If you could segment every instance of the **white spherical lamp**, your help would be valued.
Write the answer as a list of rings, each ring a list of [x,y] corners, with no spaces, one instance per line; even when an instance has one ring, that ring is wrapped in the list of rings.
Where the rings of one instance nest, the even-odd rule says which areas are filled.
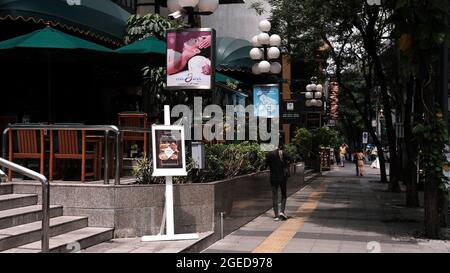
[[[253,46],[257,47],[261,46],[261,45],[258,40],[258,35],[254,35],[256,36],[253,36],[252,41]]]
[[[311,84],[308,84],[306,87],[306,89],[308,92],[312,91]]]
[[[317,100],[315,106],[320,107],[324,104],[323,103],[322,100]]]
[[[311,106],[316,106],[317,100],[315,99],[311,99],[310,103],[311,101]]]
[[[257,48],[252,48],[250,52],[250,56],[252,60],[259,60],[263,59],[263,51],[262,53],[261,49]]]
[[[261,73],[266,73],[270,72],[271,65],[270,64],[268,61],[261,61],[258,65],[258,67]]]
[[[216,11],[219,6],[219,0],[200,0],[198,4],[199,10],[202,12],[209,12],[214,13],[212,12]]]
[[[311,84],[310,87],[312,91],[316,91],[317,89],[317,85],[315,84]]]
[[[282,69],[282,65],[281,64],[277,62],[273,62],[272,64],[271,62],[270,69],[270,73],[274,74],[278,74],[281,73]]]
[[[319,99],[322,98],[322,92],[315,92],[315,98]]]
[[[308,107],[309,107],[313,106],[311,104],[311,100],[306,100],[305,104],[307,108]]]
[[[323,86],[320,84],[319,83],[316,87],[316,89],[318,92],[322,92],[323,90]]]
[[[258,36],[258,43],[262,45],[268,45],[269,43],[270,38],[269,34],[265,33],[260,33]]]
[[[265,32],[269,32],[271,28],[271,23],[267,20],[263,20],[259,23],[259,27],[260,31]]]
[[[168,0],[167,3],[168,10],[172,13],[177,12],[175,11],[179,11],[183,8],[179,5],[178,0]]]
[[[313,97],[313,93],[311,92],[306,92],[305,94],[305,98],[308,99],[312,99]]]
[[[274,34],[270,36],[270,45],[275,47],[279,47],[281,44],[281,37],[279,36],[280,35]]]
[[[268,58],[271,59],[277,59],[279,58],[281,53],[279,49],[276,47],[271,47],[270,49],[269,47],[268,54]]]
[[[252,68],[252,72],[254,75],[258,75],[262,73],[260,72],[259,68],[259,64],[257,63],[253,65]]]
[[[200,0],[178,0],[178,2],[179,6],[184,8],[187,7],[194,7],[198,5],[199,1]]]

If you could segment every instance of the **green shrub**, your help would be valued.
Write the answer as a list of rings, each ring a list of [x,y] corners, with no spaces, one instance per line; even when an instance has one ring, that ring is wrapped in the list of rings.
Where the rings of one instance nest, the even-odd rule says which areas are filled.
[[[259,144],[251,142],[243,142],[239,144],[227,144],[207,145],[205,150],[206,154],[206,168],[200,172],[201,180],[203,182],[207,182],[221,180],[227,178],[232,178],[241,175],[253,173],[263,170],[265,167],[265,153],[260,149]]]
[[[300,155],[297,146],[294,144],[289,144],[285,145],[285,150],[287,154],[291,157],[294,162],[297,162],[301,160],[301,156]]]
[[[309,154],[313,149],[313,136],[311,132],[305,128],[299,128],[295,133],[293,140],[293,143],[297,148],[298,155],[305,159],[309,156]]]
[[[195,180],[201,182],[209,182],[221,180],[228,178],[232,178],[237,176],[254,173],[265,169],[265,152],[262,151],[258,143],[254,142],[244,142],[237,144],[218,144],[205,146],[205,152],[206,166],[204,170],[197,171],[193,169],[194,165],[191,156],[187,160],[187,167],[188,177],[174,177],[174,183],[187,183],[193,175],[195,171]],[[165,182],[164,177],[156,178],[151,176],[153,171],[152,160],[145,158],[140,158],[133,171],[136,178],[136,182],[140,184],[161,184]]]
[[[137,184],[165,184],[165,177],[152,177],[153,169],[153,160],[146,157],[138,159],[136,164],[133,168],[133,175],[135,176]],[[188,176],[184,177],[173,177],[173,184],[182,184],[187,183],[193,172],[194,163],[191,157],[187,157],[186,161],[187,167],[186,165]]]

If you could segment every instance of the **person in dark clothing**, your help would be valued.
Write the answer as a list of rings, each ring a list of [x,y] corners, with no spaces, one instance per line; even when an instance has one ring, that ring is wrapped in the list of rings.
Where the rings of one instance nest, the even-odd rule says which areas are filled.
[[[286,220],[287,218],[285,211],[287,196],[286,185],[288,177],[288,170],[290,158],[288,154],[284,150],[283,146],[281,144],[278,149],[268,153],[266,156],[266,164],[270,170],[270,181],[272,189],[272,196],[274,215],[274,220],[277,221],[282,220]],[[281,207],[279,211],[278,204],[278,188],[282,189],[281,190]]]

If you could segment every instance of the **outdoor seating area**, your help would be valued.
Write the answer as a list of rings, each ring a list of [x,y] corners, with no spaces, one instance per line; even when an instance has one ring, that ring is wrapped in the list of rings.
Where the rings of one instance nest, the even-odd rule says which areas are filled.
[[[131,154],[136,158],[145,155],[149,145],[149,125],[145,113],[119,113],[119,125],[87,125],[79,123],[57,123],[53,124],[37,123],[8,123],[3,130],[2,147],[2,157],[32,169],[48,177],[50,181],[56,180],[69,181],[97,181],[104,180],[105,184],[109,183],[109,177],[115,177],[116,168],[120,168],[119,175],[124,176],[122,160]],[[23,179],[9,170],[8,177],[10,182],[14,178]],[[141,153],[132,153],[129,151],[136,151],[136,145]]]

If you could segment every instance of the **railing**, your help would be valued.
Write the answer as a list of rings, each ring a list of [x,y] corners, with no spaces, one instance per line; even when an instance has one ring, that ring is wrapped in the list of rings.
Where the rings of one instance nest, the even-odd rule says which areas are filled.
[[[41,253],[49,253],[49,243],[50,221],[50,213],[49,215],[50,207],[50,191],[48,179],[44,176],[36,172],[6,160],[0,157],[0,166],[5,167],[28,177],[37,180],[41,182],[42,186],[42,224],[41,247]]]
[[[118,185],[120,184],[120,172],[121,150],[121,146],[120,131],[118,127],[110,125],[57,125],[15,124],[11,124],[3,131],[2,146],[2,157],[6,159],[6,147],[7,135],[10,130],[41,130],[39,129],[48,130],[75,130],[82,131],[80,130],[91,131],[104,131],[105,143],[104,142],[105,147],[104,166],[104,184],[109,184],[109,153],[108,144],[109,132],[113,132],[115,134],[116,150],[116,158],[115,165],[116,163],[115,174],[115,184]]]

